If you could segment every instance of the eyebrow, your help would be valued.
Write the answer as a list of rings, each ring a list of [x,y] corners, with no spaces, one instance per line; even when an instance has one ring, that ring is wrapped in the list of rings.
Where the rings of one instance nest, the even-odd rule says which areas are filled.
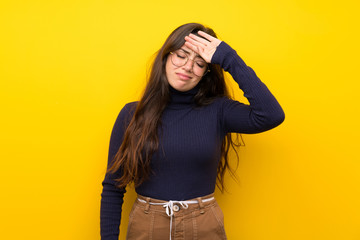
[[[179,48],[185,52],[185,53],[190,55],[191,53],[188,51],[182,48]],[[202,59],[202,57],[198,54],[196,54],[195,57],[196,59],[197,57]]]

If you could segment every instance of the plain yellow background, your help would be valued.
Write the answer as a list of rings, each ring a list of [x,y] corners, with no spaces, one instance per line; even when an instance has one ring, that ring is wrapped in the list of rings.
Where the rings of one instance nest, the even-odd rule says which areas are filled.
[[[228,192],[222,195],[217,190],[216,197],[224,212],[228,238],[244,240],[360,240],[360,211],[359,114],[359,8],[355,1],[267,0],[179,1],[41,0],[22,1],[2,0],[0,4],[0,104],[1,109],[0,128],[0,180],[1,184],[0,211],[0,239],[14,239],[91,240],[100,238],[99,227],[101,183],[105,172],[111,130],[118,113],[126,102],[137,100],[145,84],[146,71],[152,57],[173,29],[187,22],[200,22],[213,28],[221,39],[230,44],[268,87],[282,105],[286,115],[285,123],[265,133],[243,136],[246,146],[240,149],[239,184],[227,176],[226,184]],[[127,218],[135,193],[130,188],[125,200],[120,239],[125,239]],[[229,76],[237,100],[246,101],[237,87]]]

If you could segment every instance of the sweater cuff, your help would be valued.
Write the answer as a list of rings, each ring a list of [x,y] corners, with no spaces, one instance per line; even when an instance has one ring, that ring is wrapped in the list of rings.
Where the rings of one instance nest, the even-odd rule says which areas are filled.
[[[219,64],[220,66],[224,66],[225,63],[224,62],[225,60],[227,55],[233,55],[233,54],[237,55],[236,51],[229,46],[228,44],[223,41],[217,46],[217,48],[215,52],[212,57],[211,62],[213,64]]]

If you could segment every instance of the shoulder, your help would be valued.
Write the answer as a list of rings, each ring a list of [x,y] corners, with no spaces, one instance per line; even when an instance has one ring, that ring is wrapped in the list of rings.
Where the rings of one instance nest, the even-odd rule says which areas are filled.
[[[231,98],[232,97],[224,96],[220,96],[216,98],[215,97],[214,104],[215,104],[219,107],[221,107],[227,104],[235,103],[239,103],[238,101]]]
[[[243,107],[247,105],[243,103],[233,99],[231,97],[225,96],[220,96],[222,97],[217,97],[212,103],[216,109],[217,109],[218,113],[222,115],[230,109],[236,108],[239,107]]]
[[[210,103],[201,107],[201,108],[205,110],[215,111],[219,113],[217,114],[221,114],[224,108],[228,108],[230,106],[234,104],[243,104],[227,96],[219,96],[214,98],[213,98]]]
[[[136,102],[132,102],[126,103],[120,111],[117,117],[116,122],[117,123],[122,123],[126,125],[130,122],[133,116],[137,106],[138,102],[137,100]]]
[[[135,102],[130,102],[125,104],[123,108],[121,109],[120,113],[124,112],[126,114],[130,114],[128,113],[132,114],[134,113],[138,103],[138,101],[133,101]]]

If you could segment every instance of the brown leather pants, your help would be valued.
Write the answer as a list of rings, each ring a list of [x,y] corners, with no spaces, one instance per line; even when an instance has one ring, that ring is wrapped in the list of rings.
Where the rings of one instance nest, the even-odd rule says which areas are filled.
[[[187,206],[176,202],[172,205],[173,215],[169,217],[170,211],[163,206],[167,202],[138,195],[138,199],[136,199],[130,214],[127,235],[127,240],[165,240],[169,239],[174,240],[227,240],[224,227],[224,219],[222,211],[217,203],[215,199],[208,201],[203,201],[214,196],[214,193],[200,198],[191,199],[190,201],[196,201],[196,203],[187,204]],[[150,203],[160,204],[162,205],[154,205]]]

